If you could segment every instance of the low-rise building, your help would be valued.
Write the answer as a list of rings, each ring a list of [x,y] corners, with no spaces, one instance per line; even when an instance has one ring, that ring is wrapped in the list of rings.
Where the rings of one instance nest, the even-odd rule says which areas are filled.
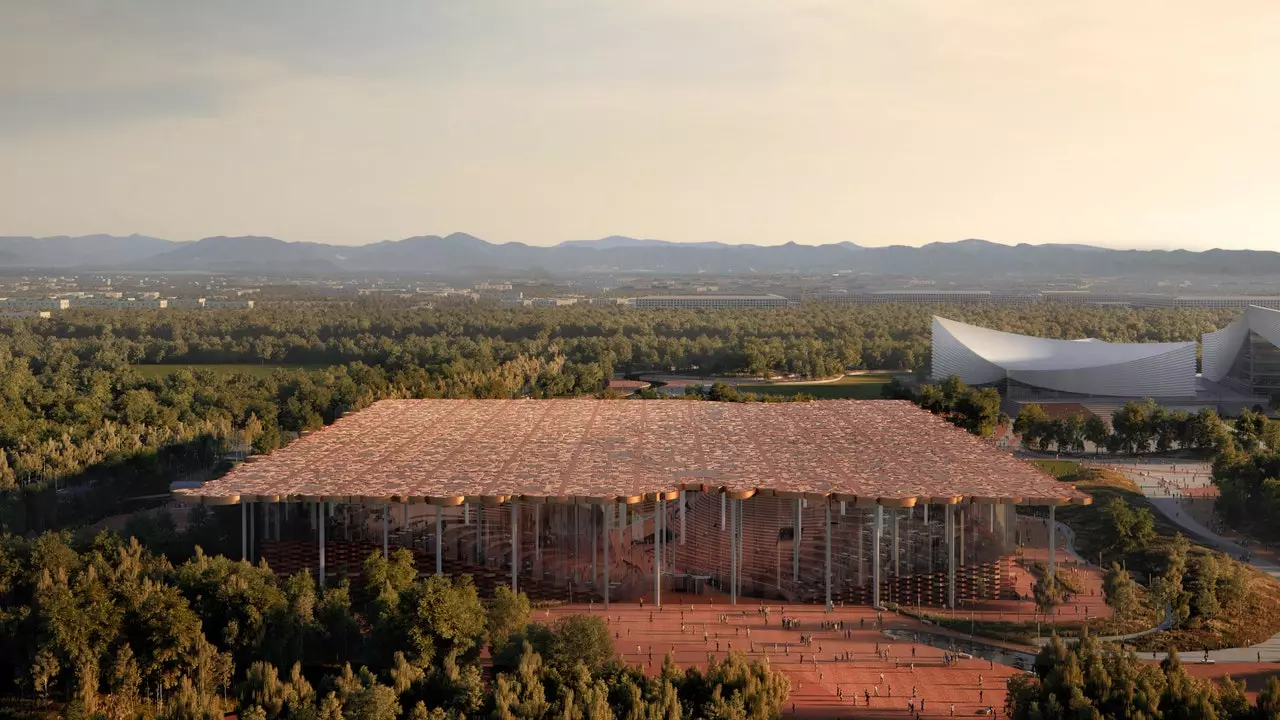
[[[776,294],[756,295],[736,295],[702,294],[700,295],[663,295],[639,297],[632,299],[631,304],[638,308],[685,308],[784,307],[791,303],[787,298]]]
[[[255,306],[255,300],[205,300],[203,306],[205,309],[253,309]]]
[[[52,311],[68,309],[71,305],[71,301],[64,298],[51,299],[47,298],[0,298],[0,311],[10,311],[47,310]]]

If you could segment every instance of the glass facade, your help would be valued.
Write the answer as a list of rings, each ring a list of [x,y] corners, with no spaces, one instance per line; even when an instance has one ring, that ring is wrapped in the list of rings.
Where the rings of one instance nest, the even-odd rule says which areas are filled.
[[[1223,380],[1223,384],[1237,390],[1267,397],[1280,394],[1280,349],[1255,332],[1250,331]]]

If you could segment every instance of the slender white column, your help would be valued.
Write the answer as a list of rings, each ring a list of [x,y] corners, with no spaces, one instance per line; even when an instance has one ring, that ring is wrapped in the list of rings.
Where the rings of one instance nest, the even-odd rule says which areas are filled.
[[[1049,533],[1049,576],[1051,583],[1056,582],[1056,506],[1050,506],[1048,527]]]
[[[685,546],[686,528],[686,518],[688,510],[688,499],[686,491],[680,490],[679,515],[680,513],[679,530],[680,536],[678,545]]]
[[[739,557],[738,548],[739,536],[737,530],[739,520],[737,500],[732,500],[730,510],[730,544],[731,566],[731,604],[736,606],[737,602],[739,567],[738,562]]]
[[[604,587],[603,596],[605,609],[609,610],[610,594],[609,569],[610,557],[610,540],[609,533],[613,516],[614,504],[605,505],[602,527],[603,559],[603,571]]]
[[[881,576],[881,560],[880,543],[883,532],[883,506],[877,505],[875,509],[875,525],[873,533],[872,552],[872,604],[874,608],[880,608]]]
[[[794,500],[793,517],[793,581],[798,583],[799,579],[800,559],[800,550],[802,535],[802,500],[798,498]]]
[[[476,564],[481,565],[486,564],[486,560],[483,547],[484,537],[484,520],[483,505],[478,504],[476,512],[476,529],[475,558]]]
[[[864,562],[864,546],[863,535],[865,515],[864,511],[860,509],[857,511],[856,526],[856,544],[855,548],[857,564],[857,580],[859,587],[864,587],[865,583]]]
[[[435,573],[439,575],[443,574],[443,517],[442,506],[437,505],[435,508],[435,533],[436,539],[435,558],[436,564]]]
[[[513,592],[518,592],[519,548],[520,544],[519,529],[519,521],[517,504],[515,500],[510,500],[511,527],[511,587]]]
[[[249,558],[251,562],[256,562],[256,526],[257,504],[251,502],[249,513]]]
[[[384,559],[389,558],[389,536],[390,514],[390,505],[384,503],[382,519],[382,542]]]
[[[737,501],[737,516],[736,523],[738,562],[739,572],[738,583],[739,596],[741,594],[741,589],[743,584],[744,570],[745,566],[744,561],[744,532],[745,500],[741,499]]]
[[[318,574],[319,584],[322,589],[325,585],[326,546],[325,537],[327,519],[324,515],[324,503],[321,501],[320,509],[321,520],[319,524],[318,535],[319,550],[318,555]]]
[[[948,586],[948,607],[954,609],[955,605],[955,544],[954,528],[955,524],[954,517],[954,506],[950,504],[945,506],[947,518],[947,522]]]
[[[468,526],[471,524],[470,515],[470,505],[467,503],[463,503],[463,514],[464,526]]]
[[[661,607],[661,554],[662,550],[661,525],[661,512],[662,500],[657,500],[654,506],[654,577],[653,602],[656,607]]]
[[[824,503],[825,516],[825,583],[826,605],[828,609],[832,609],[832,581],[831,562],[832,526],[830,501],[829,500]]]
[[[726,523],[726,495],[722,492],[720,496],[721,500],[720,507],[720,527],[722,531],[726,531],[728,529]]]
[[[933,569],[932,540],[932,530],[929,521],[929,504],[924,504],[923,521],[924,523],[928,573],[932,575]]]
[[[892,553],[892,575],[896,578],[901,575],[900,550],[900,538],[899,529],[900,513],[898,508],[892,509],[892,540],[893,544]]]

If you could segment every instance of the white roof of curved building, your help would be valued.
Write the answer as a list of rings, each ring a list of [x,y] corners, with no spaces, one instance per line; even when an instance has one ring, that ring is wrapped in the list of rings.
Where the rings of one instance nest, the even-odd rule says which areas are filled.
[[[1109,343],[1094,339],[1066,340],[1033,337],[998,331],[933,317],[932,374],[937,379],[956,376],[969,385],[982,385],[1012,380],[1028,386],[1085,396],[1104,397],[1192,397],[1196,391],[1196,342],[1166,343]]]
[[[935,317],[935,328],[940,327],[978,356],[1007,370],[1061,370],[1100,367],[1150,358],[1195,345],[1195,341],[1176,343],[1110,343],[1092,338],[1068,340],[1034,337],[993,330]]]

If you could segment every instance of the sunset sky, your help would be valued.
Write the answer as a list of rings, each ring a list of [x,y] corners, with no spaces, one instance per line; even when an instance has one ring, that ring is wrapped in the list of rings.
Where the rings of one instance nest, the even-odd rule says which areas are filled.
[[[1275,0],[1070,0],[814,0],[397,1],[301,0],[17,0],[0,4],[0,235],[139,233],[181,240],[213,235],[269,235],[289,240],[355,243],[463,231],[491,240],[543,244],[616,234],[686,241],[912,244],[977,237],[1005,243],[1071,242],[1123,247],[1280,249],[1280,3]]]

